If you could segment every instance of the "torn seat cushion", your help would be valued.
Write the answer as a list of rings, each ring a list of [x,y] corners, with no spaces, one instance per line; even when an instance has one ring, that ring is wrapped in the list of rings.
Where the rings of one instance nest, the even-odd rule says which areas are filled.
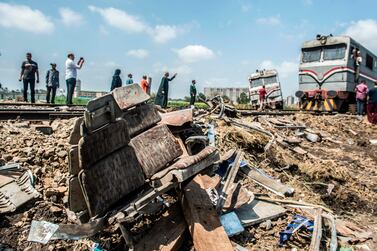
[[[146,131],[131,139],[130,145],[134,148],[138,159],[145,174],[148,179],[154,174],[164,168],[175,159],[183,154],[183,152],[178,142],[170,131],[166,125],[158,125]]]
[[[79,142],[79,149],[80,169],[86,169],[109,154],[126,145],[129,143],[130,139],[127,128],[126,122],[122,119],[115,122],[116,123],[111,123],[93,132],[93,134],[89,134],[81,138]]]
[[[132,147],[127,146],[111,154],[86,170],[82,170],[79,175],[80,184],[82,189],[89,212],[91,217],[105,212],[113,205],[129,194],[142,186],[145,182],[145,178],[134,151]]]
[[[161,121],[161,117],[157,111],[155,107],[155,105],[148,104],[144,104],[135,107],[128,110],[123,113],[123,117],[127,123],[128,131],[131,137],[135,136],[141,132],[146,130],[157,124],[157,123]]]

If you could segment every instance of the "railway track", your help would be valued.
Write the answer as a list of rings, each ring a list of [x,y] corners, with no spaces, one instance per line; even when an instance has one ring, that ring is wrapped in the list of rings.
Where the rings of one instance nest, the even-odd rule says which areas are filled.
[[[84,109],[55,109],[51,108],[47,109],[29,108],[7,108],[0,107],[0,120],[14,120],[18,119],[27,120],[45,120],[64,119],[68,119],[83,116]]]
[[[63,107],[68,105],[62,104],[58,104],[44,103],[33,103],[33,104],[25,102],[0,102],[0,107],[18,107],[22,106],[29,107]],[[85,108],[85,105],[78,105],[74,104],[76,105],[69,105],[67,106],[70,107],[81,107]]]

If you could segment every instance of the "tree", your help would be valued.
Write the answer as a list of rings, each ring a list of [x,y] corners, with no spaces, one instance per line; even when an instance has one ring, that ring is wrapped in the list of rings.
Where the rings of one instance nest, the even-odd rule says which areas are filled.
[[[240,95],[240,97],[238,99],[238,103],[241,104],[246,104],[250,103],[250,99],[246,93],[244,92],[243,91]]]
[[[184,101],[189,102],[190,102],[190,97],[186,96],[184,97]]]
[[[223,94],[222,98],[224,102],[230,102],[230,98],[228,96],[224,95]]]

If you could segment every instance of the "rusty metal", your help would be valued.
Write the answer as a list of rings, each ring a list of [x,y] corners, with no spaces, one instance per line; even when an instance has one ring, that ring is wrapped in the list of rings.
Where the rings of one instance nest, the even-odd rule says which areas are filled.
[[[129,108],[145,102],[150,99],[150,96],[143,91],[141,87],[137,84],[130,84],[132,85],[128,85],[114,89],[112,92],[112,94],[114,97],[119,106],[122,110],[127,109]]]
[[[172,126],[181,126],[186,123],[194,121],[193,120],[193,114],[192,109],[183,109],[185,110],[181,110],[165,113],[161,113],[160,115],[162,119],[160,122],[160,124],[164,124]]]

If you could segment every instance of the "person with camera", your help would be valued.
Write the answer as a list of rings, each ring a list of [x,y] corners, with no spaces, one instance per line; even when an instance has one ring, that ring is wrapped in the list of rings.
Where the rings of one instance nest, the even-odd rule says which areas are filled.
[[[85,60],[81,57],[77,63],[77,65],[74,61],[75,57],[73,53],[69,53],[67,57],[68,57],[65,64],[66,65],[66,69],[65,76],[67,87],[67,95],[66,104],[68,105],[72,105],[72,99],[74,91],[76,84],[77,73],[77,69],[81,69],[83,65]]]

